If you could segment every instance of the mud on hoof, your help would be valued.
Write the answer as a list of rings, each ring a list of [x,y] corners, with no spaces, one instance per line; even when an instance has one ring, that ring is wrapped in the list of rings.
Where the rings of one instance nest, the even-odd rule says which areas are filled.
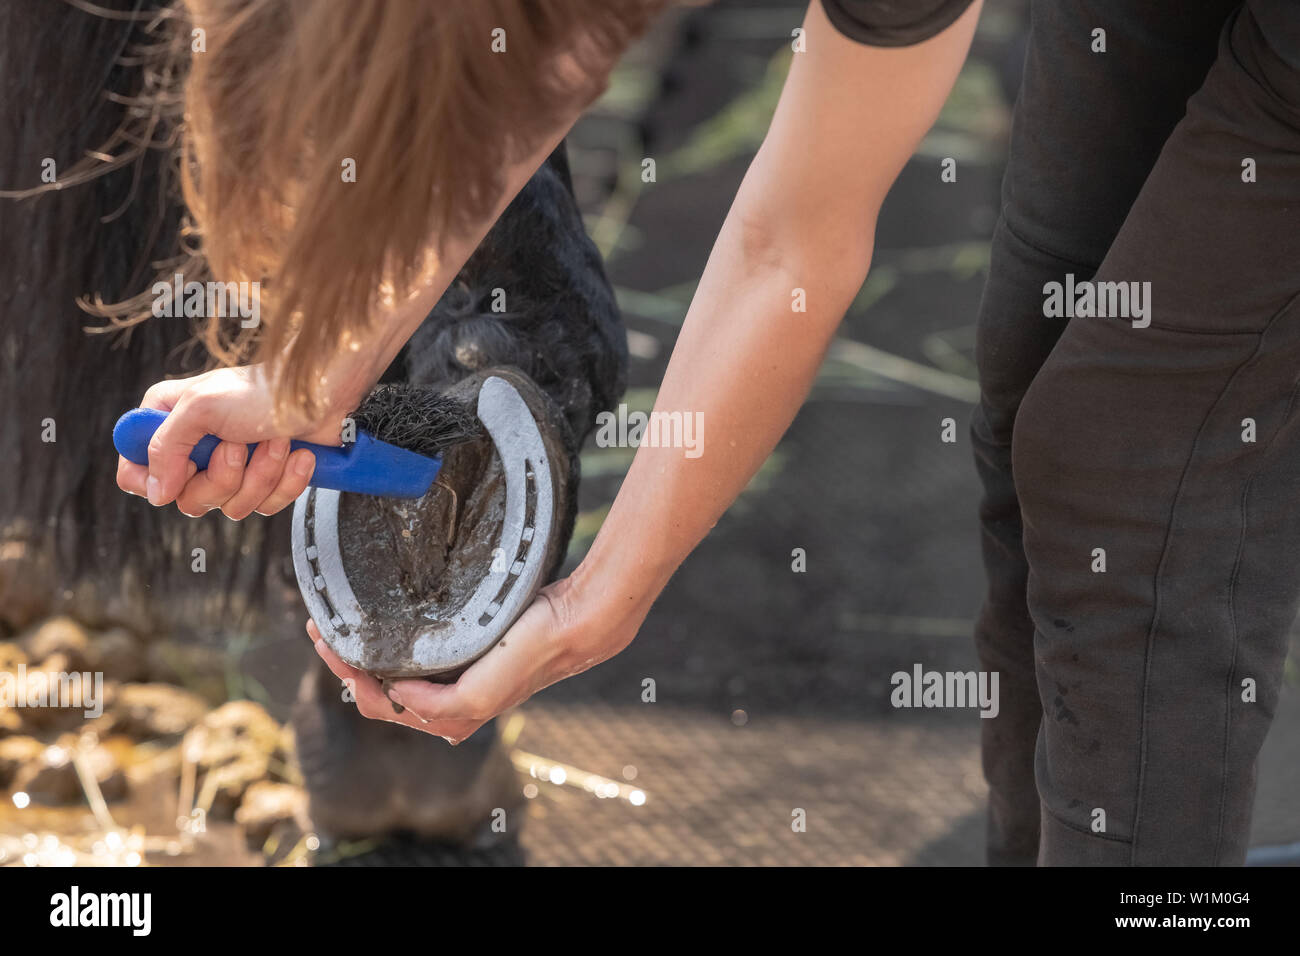
[[[410,434],[455,432],[458,442],[445,450],[438,478],[421,499],[376,497],[310,488],[296,503],[294,515],[295,567],[303,597],[326,642],[345,662],[384,679],[437,675],[448,680],[492,647],[561,563],[573,527],[578,465],[567,424],[547,395],[516,369],[487,369],[451,387],[440,400],[449,407],[476,410],[477,423],[420,422],[420,415],[386,406],[384,421],[398,420]],[[483,434],[477,438],[472,424],[481,425]]]

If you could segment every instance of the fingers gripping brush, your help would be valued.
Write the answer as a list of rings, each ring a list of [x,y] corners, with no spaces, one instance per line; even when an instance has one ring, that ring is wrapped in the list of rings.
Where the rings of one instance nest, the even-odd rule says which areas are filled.
[[[301,595],[325,642],[343,661],[382,678],[435,677],[446,681],[492,647],[527,606],[558,563],[568,530],[557,515],[557,502],[567,502],[575,460],[567,446],[568,428],[554,403],[527,377],[511,367],[484,370],[443,392],[416,386],[378,386],[353,416],[358,426],[357,443],[344,448],[312,447],[319,461],[311,485],[295,503],[292,526],[293,561]],[[149,432],[140,442],[141,425],[128,424],[132,440],[118,444],[120,422],[114,438],[125,458],[124,443],[145,462]],[[201,469],[217,442],[191,455]]]
[[[337,447],[292,440],[292,450],[305,448],[313,453],[316,461],[311,487],[395,497],[421,497],[430,489],[442,465],[440,456],[428,457],[375,437],[376,432],[359,431],[354,442]],[[475,420],[451,400],[431,394],[419,410],[427,424],[417,425],[411,410],[404,417],[391,411],[379,418],[378,434],[419,434],[424,446],[441,447],[475,437],[480,433]],[[125,413],[114,426],[113,439],[118,453],[135,464],[148,465],[148,444],[167,416],[167,412],[141,408]],[[201,471],[207,469],[211,456],[221,439],[209,434],[197,442],[189,457]],[[248,445],[249,460],[258,445]]]

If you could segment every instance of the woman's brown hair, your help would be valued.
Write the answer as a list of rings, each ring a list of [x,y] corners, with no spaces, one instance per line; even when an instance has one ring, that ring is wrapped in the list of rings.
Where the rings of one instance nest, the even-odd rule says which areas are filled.
[[[382,289],[399,298],[411,290],[449,236],[466,234],[501,203],[506,166],[530,155],[557,126],[602,92],[614,61],[664,0],[185,0],[191,50],[183,100],[181,183],[198,241],[184,279],[260,282],[261,327],[244,331],[208,316],[200,336],[211,353],[226,364],[263,360],[276,375],[277,402],[285,408],[320,411],[320,373],[353,333],[369,327]]]

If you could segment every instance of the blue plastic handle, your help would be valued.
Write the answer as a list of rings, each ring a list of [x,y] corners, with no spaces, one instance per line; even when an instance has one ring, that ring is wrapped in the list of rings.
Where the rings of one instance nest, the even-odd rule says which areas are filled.
[[[376,439],[360,430],[354,443],[341,447],[323,446],[295,440],[291,442],[292,449],[306,448],[316,456],[316,466],[310,483],[313,487],[380,496],[418,498],[425,494],[436,478],[441,466],[441,459],[422,455]],[[123,414],[114,427],[113,442],[120,455],[137,464],[148,464],[148,445],[154,433],[166,418],[167,413],[153,409],[136,409]],[[196,444],[189,457],[200,470],[205,470],[212,453],[221,440],[208,434]],[[247,446],[250,458],[257,444]]]

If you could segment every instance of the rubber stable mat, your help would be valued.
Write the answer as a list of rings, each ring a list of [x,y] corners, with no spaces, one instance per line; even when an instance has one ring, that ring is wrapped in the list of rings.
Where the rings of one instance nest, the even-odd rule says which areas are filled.
[[[645,800],[639,807],[625,797],[599,798],[572,783],[539,782],[522,838],[531,865],[822,865],[981,864],[984,788],[975,747],[975,725],[955,730],[950,720],[930,726],[899,721],[866,729],[860,722],[791,717],[754,719],[646,704],[638,710],[600,706],[530,707],[519,747],[542,756],[563,754],[568,764],[621,780],[627,767]]]

